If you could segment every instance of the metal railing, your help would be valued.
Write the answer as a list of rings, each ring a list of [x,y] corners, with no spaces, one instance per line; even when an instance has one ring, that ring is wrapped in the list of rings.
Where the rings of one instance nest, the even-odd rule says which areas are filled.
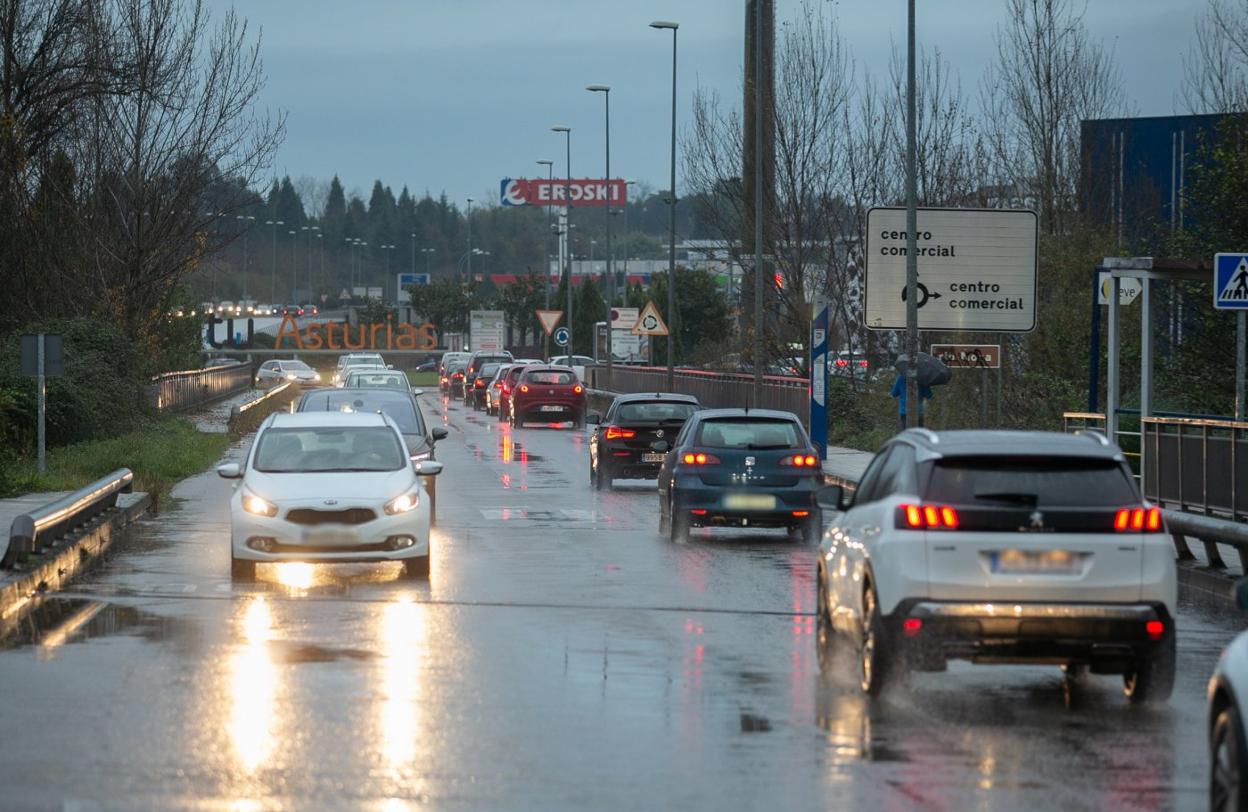
[[[0,561],[0,568],[11,568],[20,554],[39,554],[49,542],[69,532],[116,505],[118,494],[132,492],[133,474],[129,469],[119,469],[87,486],[26,514],[15,517],[11,527],[4,554]]]
[[[177,411],[217,400],[248,388],[252,385],[252,366],[250,362],[242,361],[235,364],[209,368],[165,373],[154,377],[148,389],[149,403],[158,411]]]
[[[809,400],[808,383],[805,379],[765,375],[761,400],[753,402],[753,376],[746,374],[712,372],[688,369],[677,369],[674,374],[674,389],[676,393],[696,396],[703,406],[713,408],[749,407],[788,411],[798,415],[804,422],[807,418]],[[668,391],[666,367],[615,366],[610,391],[621,394]],[[604,367],[595,367],[586,370],[588,382],[593,389],[606,389],[606,371]]]
[[[283,382],[269,389],[259,396],[244,403],[233,406],[230,413],[229,420],[229,425],[232,427],[242,415],[257,406],[296,385],[291,381],[283,381]]]
[[[1145,497],[1156,503],[1191,513],[1240,522],[1248,521],[1248,423],[1228,420],[1157,417],[1146,417],[1141,420],[1144,453],[1143,488]]]

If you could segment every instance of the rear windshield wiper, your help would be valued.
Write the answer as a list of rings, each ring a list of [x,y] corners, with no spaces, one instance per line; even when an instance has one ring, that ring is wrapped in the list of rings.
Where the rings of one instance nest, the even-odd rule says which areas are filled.
[[[1030,505],[1034,505],[1038,502],[1038,498],[1037,494],[1013,492],[976,492],[973,497],[978,500],[1003,502],[1010,503]]]

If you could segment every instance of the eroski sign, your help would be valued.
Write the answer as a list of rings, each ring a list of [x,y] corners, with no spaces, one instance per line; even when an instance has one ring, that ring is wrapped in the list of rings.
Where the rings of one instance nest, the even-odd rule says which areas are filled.
[[[566,196],[574,207],[586,207],[610,205],[623,205],[627,200],[627,182],[622,179],[581,179],[563,180],[511,178],[504,178],[500,185],[500,206],[563,206]]]

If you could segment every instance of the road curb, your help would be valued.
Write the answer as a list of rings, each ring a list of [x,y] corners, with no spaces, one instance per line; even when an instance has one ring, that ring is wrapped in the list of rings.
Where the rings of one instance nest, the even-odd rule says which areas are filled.
[[[1235,607],[1234,586],[1237,579],[1222,572],[1199,565],[1180,562],[1177,566],[1177,574],[1180,591],[1189,591],[1191,597],[1211,598],[1224,602],[1230,607]]]
[[[131,495],[125,505],[110,509],[74,532],[55,541],[46,552],[30,565],[31,569],[14,575],[0,586],[0,636],[8,633],[26,609],[30,608],[41,595],[60,590],[102,556],[126,527],[152,508],[152,499],[146,492]]]

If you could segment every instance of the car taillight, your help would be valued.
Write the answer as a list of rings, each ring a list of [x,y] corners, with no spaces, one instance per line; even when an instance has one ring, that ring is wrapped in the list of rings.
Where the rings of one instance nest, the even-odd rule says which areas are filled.
[[[896,528],[903,529],[956,530],[959,524],[957,512],[953,507],[947,506],[902,504],[898,506],[896,513]]]
[[[459,373],[455,373],[451,376],[456,379],[460,379],[464,376],[463,375]]]
[[[518,391],[521,393],[526,393],[529,391],[529,387],[523,384],[518,387]]]
[[[621,428],[614,426],[610,426],[606,428],[605,435],[605,440],[622,439],[630,439],[635,437],[636,433],[634,430]]]
[[[866,360],[860,360],[857,365],[861,368],[867,368],[869,364],[870,363]]]
[[[841,368],[848,366],[848,362],[844,359],[838,359],[834,362],[836,367]]]
[[[441,382],[444,383],[448,382],[448,378],[446,376],[442,376],[441,378]]]
[[[818,458],[812,455],[799,455],[788,456],[780,460],[780,465],[785,466],[813,468],[819,464]]]
[[[573,387],[573,393],[579,395],[584,391],[582,385],[578,384]]]
[[[509,386],[507,384],[503,384],[501,388],[503,393],[508,393],[511,391]]]
[[[1159,532],[1163,529],[1160,509],[1156,507],[1142,508],[1121,509],[1116,512],[1113,527],[1116,532]]]
[[[687,452],[682,456],[681,461],[686,464],[695,465],[710,465],[721,463],[720,459],[712,455],[701,452]]]
[[[1145,622],[1145,630],[1147,635],[1151,641],[1158,641],[1162,639],[1165,630],[1164,623],[1159,620],[1150,620]]]
[[[477,379],[474,384],[474,388],[485,388],[485,381],[481,379]]]
[[[493,384],[493,388],[497,389],[502,388],[502,384],[499,382],[494,382]]]

